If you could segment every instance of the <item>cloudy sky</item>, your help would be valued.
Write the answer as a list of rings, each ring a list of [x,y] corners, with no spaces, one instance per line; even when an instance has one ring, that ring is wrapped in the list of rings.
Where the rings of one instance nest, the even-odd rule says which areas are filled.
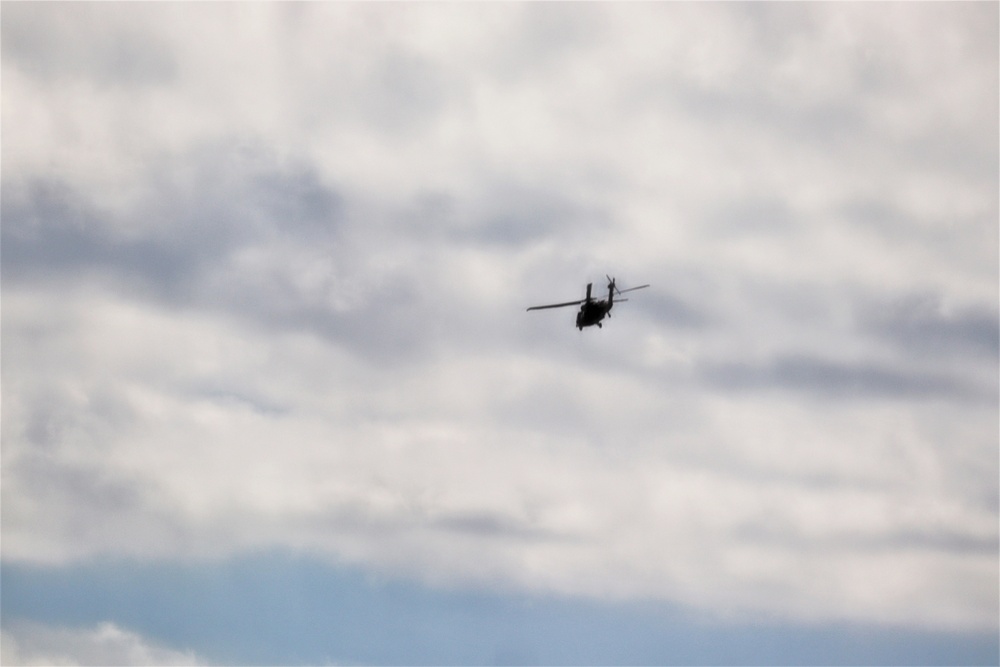
[[[2,605],[3,663],[351,664],[994,663],[998,661],[998,182],[998,3],[452,4],[3,4],[2,17]],[[625,287],[649,282],[600,329],[575,330],[573,308],[526,313],[526,306],[581,298],[587,282],[604,291],[606,273]]]

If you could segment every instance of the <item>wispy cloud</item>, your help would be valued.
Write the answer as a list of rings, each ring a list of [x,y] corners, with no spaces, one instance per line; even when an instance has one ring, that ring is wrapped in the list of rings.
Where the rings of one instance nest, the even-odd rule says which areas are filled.
[[[199,659],[194,652],[182,652],[162,647],[136,634],[123,629],[112,623],[103,623],[95,627],[82,628],[56,627],[27,623],[19,623],[3,630],[3,663],[9,665],[183,665],[209,664]]]

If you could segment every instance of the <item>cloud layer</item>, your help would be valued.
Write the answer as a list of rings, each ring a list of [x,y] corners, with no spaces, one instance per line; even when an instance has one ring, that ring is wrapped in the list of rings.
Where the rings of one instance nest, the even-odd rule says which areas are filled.
[[[3,559],[60,564],[108,556],[195,560],[281,546],[445,586],[509,588],[619,599],[665,599],[722,614],[766,612],[795,619],[846,619],[965,629],[997,627],[998,178],[996,5],[329,5],[11,5],[3,21]],[[625,285],[651,282],[600,330],[574,331],[571,310],[524,313],[527,305],[580,298],[586,281],[602,289],[605,272]]]
[[[177,652],[157,645],[136,634],[122,629],[111,623],[103,623],[95,627],[82,629],[50,627],[36,624],[21,624],[12,630],[3,632],[3,663],[10,665],[185,665],[205,664],[190,652]]]

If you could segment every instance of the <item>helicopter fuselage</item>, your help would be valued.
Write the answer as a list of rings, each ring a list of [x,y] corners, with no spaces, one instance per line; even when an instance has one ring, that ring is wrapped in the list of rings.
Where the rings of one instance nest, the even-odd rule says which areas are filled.
[[[614,301],[605,300],[587,301],[581,305],[576,317],[576,326],[580,331],[585,327],[596,325],[601,328],[601,322],[611,309]]]

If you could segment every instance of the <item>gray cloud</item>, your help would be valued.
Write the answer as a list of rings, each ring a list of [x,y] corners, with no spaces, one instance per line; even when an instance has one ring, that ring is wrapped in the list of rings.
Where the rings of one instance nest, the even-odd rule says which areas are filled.
[[[272,294],[258,290],[260,277],[240,274],[219,282],[240,252],[263,250],[295,239],[295,246],[337,250],[337,235],[345,220],[341,196],[319,182],[315,174],[301,165],[281,169],[264,154],[235,147],[210,146],[199,150],[187,160],[162,162],[151,169],[148,178],[164,191],[125,214],[103,211],[84,194],[59,181],[32,180],[6,188],[3,204],[2,256],[4,280],[9,283],[102,281],[113,290],[151,296],[167,304],[254,311]],[[280,289],[281,276],[274,276],[279,284],[275,297],[284,309],[294,307],[288,297],[299,297]],[[192,188],[182,183],[192,177]],[[268,317],[285,314],[269,311]]]
[[[890,301],[875,301],[860,311],[861,328],[888,341],[912,354],[927,358],[948,358],[958,356],[969,356],[974,358],[995,359],[1000,355],[1000,315],[996,309],[985,304],[945,309],[939,296],[928,294],[908,296]]]
[[[366,118],[372,119],[389,133],[404,135],[423,128],[443,110],[451,92],[443,71],[437,65],[414,53],[391,52],[379,64],[373,78],[375,94],[366,95],[363,99],[363,112]]]
[[[709,224],[713,235],[737,237],[736,238],[761,234],[767,235],[771,234],[778,235],[794,233],[797,227],[794,218],[794,213],[789,207],[788,202],[778,198],[757,200],[751,199],[730,202],[721,207],[719,211],[712,215]]]
[[[961,376],[932,372],[922,372],[890,367],[877,363],[847,363],[803,356],[785,356],[761,365],[738,362],[706,364],[702,376],[713,386],[730,390],[749,391],[764,389],[780,389],[844,399],[862,400],[884,398],[901,400],[914,399],[941,398],[960,401],[996,401],[997,393],[995,386],[984,386]]]
[[[225,146],[209,146],[183,160],[162,162],[151,169],[147,177],[164,191],[129,212],[131,220],[100,208],[69,184],[55,180],[31,180],[10,185],[3,200],[3,261],[5,278],[16,280],[28,272],[38,276],[77,275],[97,270],[119,272],[124,285],[137,279],[154,288],[154,292],[173,293],[204,278],[203,274],[241,247],[271,242],[285,236],[309,243],[328,241],[342,220],[340,196],[320,183],[306,167],[280,168],[262,154]],[[192,178],[190,186],[183,181]]]
[[[637,309],[650,316],[656,322],[672,327],[697,330],[709,326],[712,322],[712,316],[703,308],[695,307],[683,299],[670,293],[669,288],[660,288],[649,295],[643,294],[635,299],[643,301]]]
[[[126,87],[168,84],[178,76],[178,68],[169,46],[152,30],[145,29],[135,19],[143,20],[144,12],[124,6],[109,21],[107,15],[82,5],[67,5],[48,15],[12,6],[5,14],[2,55],[5,60],[40,78],[60,83],[87,78],[98,85]],[[104,34],[96,43],[88,39],[95,30]]]
[[[988,556],[996,553],[1000,545],[997,535],[972,535],[965,533],[958,533],[945,529],[934,531],[899,531],[876,534],[853,534],[828,536],[818,539],[785,528],[777,530],[773,525],[741,526],[735,533],[738,539],[761,544],[781,544],[797,548],[828,550],[875,552],[890,552],[907,549],[964,553],[973,556]]]
[[[562,541],[574,539],[571,535],[562,534],[539,527],[527,522],[510,517],[492,513],[468,513],[460,513],[435,519],[432,526],[461,534],[467,534],[474,537],[494,538],[500,540],[514,539],[519,540],[542,541]]]
[[[597,5],[578,9],[556,5],[528,5],[518,12],[508,35],[509,41],[505,40],[491,54],[490,60],[494,74],[504,81],[512,79],[531,82],[539,72],[549,73],[558,71],[560,65],[580,53],[600,45],[608,37],[603,8]]]
[[[133,238],[117,232],[93,210],[87,210],[87,203],[56,183],[32,183],[23,193],[11,193],[4,199],[2,243],[3,279],[13,282],[74,280],[110,274],[114,283],[124,286],[140,285],[160,295],[176,295],[188,292],[197,281],[206,264],[218,258],[221,246],[226,244],[219,229],[189,230],[184,234],[175,226],[165,228],[166,237]]]

